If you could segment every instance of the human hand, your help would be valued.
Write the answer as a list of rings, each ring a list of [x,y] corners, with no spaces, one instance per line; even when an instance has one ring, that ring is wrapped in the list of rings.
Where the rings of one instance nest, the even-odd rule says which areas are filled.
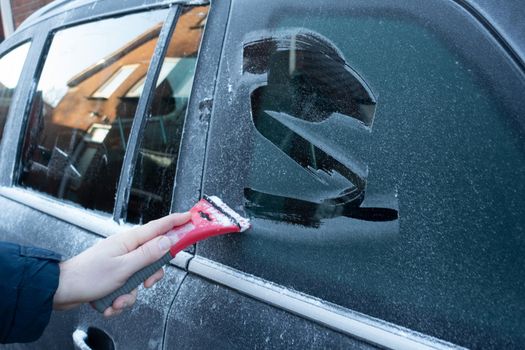
[[[124,285],[134,273],[156,261],[166,254],[172,244],[169,238],[163,235],[172,228],[186,223],[192,216],[188,213],[176,213],[150,222],[142,226],[135,227],[130,230],[113,235],[99,242],[78,255],[59,264],[60,268],[59,284],[53,300],[53,307],[57,310],[66,310],[87,302],[95,301],[109,294]],[[134,304],[137,294],[137,288],[128,294],[122,295],[115,299],[112,305],[104,311],[104,315],[108,317],[121,313],[123,309]],[[148,289],[163,277],[165,271],[161,269],[144,281],[144,286]]]

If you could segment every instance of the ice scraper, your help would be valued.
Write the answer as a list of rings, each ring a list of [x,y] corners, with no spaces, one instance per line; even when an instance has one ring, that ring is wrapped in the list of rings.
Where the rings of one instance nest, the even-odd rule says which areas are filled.
[[[175,227],[166,233],[170,240],[174,243],[164,257],[132,275],[124,285],[112,293],[92,303],[95,308],[100,312],[102,312],[111,305],[118,296],[129,293],[168,262],[175,257],[176,254],[189,246],[197,242],[213,236],[229,233],[240,232],[247,230],[250,226],[249,220],[241,216],[223,202],[222,200],[215,196],[205,196],[197,204],[190,209],[191,217],[190,221],[180,226]]]

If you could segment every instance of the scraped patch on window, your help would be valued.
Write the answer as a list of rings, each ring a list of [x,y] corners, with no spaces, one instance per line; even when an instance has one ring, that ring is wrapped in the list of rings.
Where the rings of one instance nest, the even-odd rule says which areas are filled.
[[[370,221],[388,221],[397,219],[397,210],[389,208],[363,208],[368,170],[363,153],[358,150],[366,143],[371,131],[375,111],[376,101],[370,89],[363,80],[348,64],[337,48],[326,39],[315,33],[298,30],[284,32],[277,35],[257,37],[244,45],[243,58],[243,74],[263,75],[265,83],[253,89],[250,98],[253,121],[257,131],[253,149],[255,161],[252,166],[249,182],[250,187],[245,189],[246,208],[257,216],[294,222],[302,225],[313,224],[320,219],[341,216]],[[348,153],[348,138],[356,143],[355,153]]]
[[[255,74],[268,73],[268,86],[272,86],[271,93],[286,94],[291,105],[288,107],[297,114],[312,121],[319,121],[324,119],[334,111],[358,119],[367,126],[371,126],[374,115],[376,102],[372,93],[362,78],[348,65],[340,51],[327,39],[316,33],[299,30],[290,30],[274,36],[258,38],[248,42],[244,45],[243,58],[243,72]],[[305,110],[317,106],[315,113]]]

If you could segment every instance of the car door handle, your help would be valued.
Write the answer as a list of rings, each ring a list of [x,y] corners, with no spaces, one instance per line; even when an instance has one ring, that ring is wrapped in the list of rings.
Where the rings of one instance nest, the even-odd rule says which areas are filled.
[[[81,329],[77,329],[73,332],[72,336],[75,350],[114,350],[115,346],[113,341],[109,335],[105,332],[97,328],[93,327],[89,327],[87,332]]]

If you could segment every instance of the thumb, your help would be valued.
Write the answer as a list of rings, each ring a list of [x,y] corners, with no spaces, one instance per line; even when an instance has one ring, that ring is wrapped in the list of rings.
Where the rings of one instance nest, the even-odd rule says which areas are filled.
[[[190,212],[184,213],[175,213],[150,222],[144,225],[135,227],[130,231],[121,233],[110,237],[114,241],[119,242],[126,247],[126,252],[130,252],[136,249],[140,246],[156,237],[165,233],[172,228],[183,224],[190,220],[191,216]]]
[[[151,240],[123,256],[125,269],[126,273],[130,275],[130,276],[136,272],[160,259],[168,252],[171,245],[170,239],[164,235],[160,237],[157,237]]]

